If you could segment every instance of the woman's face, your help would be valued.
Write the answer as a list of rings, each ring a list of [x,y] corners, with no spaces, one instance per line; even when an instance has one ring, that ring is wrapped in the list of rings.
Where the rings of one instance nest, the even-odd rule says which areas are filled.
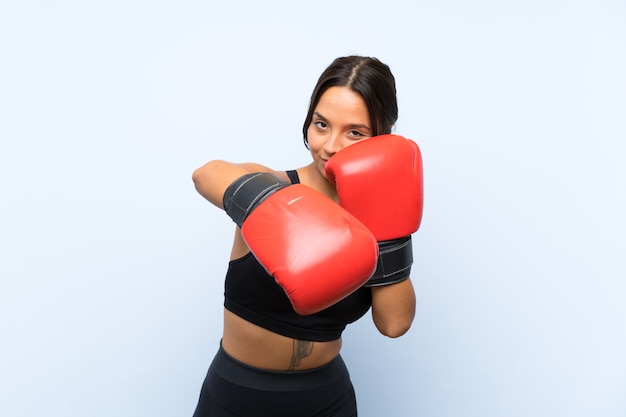
[[[358,94],[346,87],[330,87],[321,97],[314,111],[311,123],[308,129],[308,141],[314,163],[319,172],[326,178],[325,167],[327,161],[338,151],[359,141],[373,136],[367,107],[362,97]]]

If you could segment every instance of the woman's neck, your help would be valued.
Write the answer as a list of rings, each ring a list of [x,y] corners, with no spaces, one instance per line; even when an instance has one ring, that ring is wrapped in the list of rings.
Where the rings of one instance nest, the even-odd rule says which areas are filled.
[[[297,170],[300,178],[301,183],[314,189],[326,195],[335,201],[338,201],[338,198],[336,189],[318,169],[313,163],[308,165]]]

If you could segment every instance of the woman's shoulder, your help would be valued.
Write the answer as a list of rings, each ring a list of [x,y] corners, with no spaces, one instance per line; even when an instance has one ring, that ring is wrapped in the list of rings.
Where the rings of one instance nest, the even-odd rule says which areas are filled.
[[[292,183],[299,183],[318,190],[326,194],[328,193],[326,189],[329,185],[325,179],[317,172],[312,164],[306,166],[284,170],[277,170],[262,164],[251,162],[237,164],[249,172],[265,172],[274,174],[283,179]]]
[[[251,162],[241,163],[240,165],[249,172],[264,172],[271,173],[285,180],[289,180],[288,173],[284,170],[276,170],[272,168],[266,166],[262,164]]]

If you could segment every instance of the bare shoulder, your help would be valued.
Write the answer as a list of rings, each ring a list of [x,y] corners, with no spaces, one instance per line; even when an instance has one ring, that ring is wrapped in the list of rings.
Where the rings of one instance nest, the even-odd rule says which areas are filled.
[[[285,171],[276,170],[261,164],[250,162],[246,162],[239,165],[249,172],[264,172],[271,173],[278,176],[283,179],[288,180],[288,177]]]

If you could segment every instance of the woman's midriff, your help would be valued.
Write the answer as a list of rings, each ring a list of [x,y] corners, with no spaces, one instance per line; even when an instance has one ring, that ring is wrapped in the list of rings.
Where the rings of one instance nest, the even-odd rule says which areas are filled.
[[[328,342],[315,342],[298,340],[280,335],[251,323],[227,310],[224,310],[224,330],[222,342],[222,346],[228,354],[239,361],[254,367],[272,370],[305,370],[320,367],[332,361],[339,353],[342,343],[341,339]]]

